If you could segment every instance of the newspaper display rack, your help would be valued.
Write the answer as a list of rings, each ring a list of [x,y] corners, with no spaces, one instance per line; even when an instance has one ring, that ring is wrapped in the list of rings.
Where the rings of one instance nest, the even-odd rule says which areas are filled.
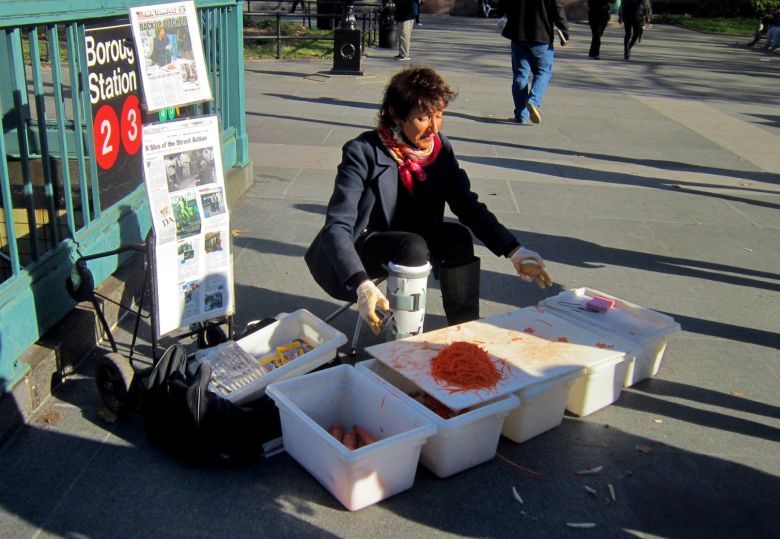
[[[156,330],[160,336],[182,327],[220,316],[232,315],[234,309],[232,259],[230,249],[229,218],[222,168],[218,123],[215,115],[143,126],[143,152],[144,174],[155,235],[155,296],[158,316]]]
[[[158,363],[158,338],[176,331],[175,339],[197,336],[199,348],[220,344],[233,337],[234,287],[228,209],[225,189],[218,117],[212,115],[172,119],[182,113],[179,107],[209,101],[212,97],[195,6],[192,1],[129,7],[129,17],[144,99],[138,106],[137,120],[142,117],[140,111],[150,112],[166,109],[169,121],[142,124],[140,130],[140,156],[132,173],[142,177],[146,187],[152,219],[152,228],[143,243],[127,244],[111,251],[91,254],[78,258],[66,283],[67,291],[75,301],[91,301],[113,351],[96,358],[95,377],[101,398],[110,412],[119,413],[134,405],[136,366],[148,370],[148,363],[134,364],[133,357],[141,319],[150,318],[152,367]],[[104,315],[87,261],[115,255],[131,250],[143,254],[145,272],[140,294],[132,306],[119,305],[135,314],[135,326],[127,355],[120,353]],[[227,335],[221,328],[227,324]]]

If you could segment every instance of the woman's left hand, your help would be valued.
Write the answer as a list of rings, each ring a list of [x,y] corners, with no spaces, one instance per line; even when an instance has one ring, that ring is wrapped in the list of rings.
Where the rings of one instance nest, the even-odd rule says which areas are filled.
[[[521,279],[526,282],[535,282],[541,288],[552,285],[553,282],[549,275],[544,268],[544,261],[538,253],[524,247],[519,247],[509,256],[512,263]]]

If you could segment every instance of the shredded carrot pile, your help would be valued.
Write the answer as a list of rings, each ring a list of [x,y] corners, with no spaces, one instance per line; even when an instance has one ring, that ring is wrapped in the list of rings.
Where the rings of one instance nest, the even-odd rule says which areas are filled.
[[[432,362],[431,375],[437,382],[445,384],[451,393],[474,390],[492,389],[502,377],[486,352],[478,346],[468,342],[456,341],[440,351],[438,355],[433,358]]]

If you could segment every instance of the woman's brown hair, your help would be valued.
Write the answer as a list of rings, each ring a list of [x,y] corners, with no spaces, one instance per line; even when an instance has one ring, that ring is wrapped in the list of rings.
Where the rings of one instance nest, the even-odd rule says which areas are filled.
[[[406,120],[415,108],[425,112],[430,113],[443,109],[456,97],[457,93],[451,89],[443,79],[435,70],[425,67],[411,67],[397,73],[392,77],[385,90],[383,101],[379,113],[379,123],[381,127],[392,128],[396,123],[393,117],[393,113],[402,120]]]

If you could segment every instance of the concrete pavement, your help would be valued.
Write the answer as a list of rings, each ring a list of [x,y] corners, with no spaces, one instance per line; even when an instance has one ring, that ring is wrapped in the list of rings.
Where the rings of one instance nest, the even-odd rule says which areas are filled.
[[[734,45],[741,40],[654,25],[628,62],[623,62],[621,29],[608,28],[600,61],[588,60],[589,28],[574,24],[571,45],[559,50],[540,126],[522,126],[503,121],[511,115],[508,43],[492,31],[493,20],[427,16],[413,34],[412,60],[438,68],[460,94],[446,113],[444,129],[479,195],[523,243],[543,254],[556,284],[545,292],[520,283],[509,262],[477,247],[482,260],[482,315],[500,314],[572,287],[588,286],[673,316],[684,328],[670,342],[660,374],[625,391],[615,404],[583,419],[567,415],[560,427],[520,445],[501,439],[498,459],[441,481],[421,467],[412,489],[358,512],[349,513],[301,467],[284,454],[242,469],[188,469],[146,441],[138,417],[111,423],[102,419],[89,367],[60,387],[40,415],[0,449],[0,536],[102,536],[531,537],[775,537],[780,526],[780,365],[778,329],[780,296],[780,159],[780,96],[776,90],[779,59]],[[304,307],[323,318],[338,306],[311,280],[301,257],[322,222],[342,144],[374,124],[385,81],[403,65],[391,59],[397,51],[374,49],[364,61],[365,77],[328,76],[329,62],[247,62],[247,121],[256,179],[232,210],[238,327],[251,320]],[[432,281],[426,322],[429,330],[445,325],[437,283]],[[332,324],[351,336],[355,311],[337,318]],[[603,465],[600,474],[582,479],[574,471]],[[593,529],[569,529],[566,522],[593,522]],[[531,478],[507,460],[541,474]],[[607,500],[607,484],[613,484],[616,501]],[[523,496],[522,507],[512,496],[512,486]],[[361,346],[375,342],[365,333]]]

